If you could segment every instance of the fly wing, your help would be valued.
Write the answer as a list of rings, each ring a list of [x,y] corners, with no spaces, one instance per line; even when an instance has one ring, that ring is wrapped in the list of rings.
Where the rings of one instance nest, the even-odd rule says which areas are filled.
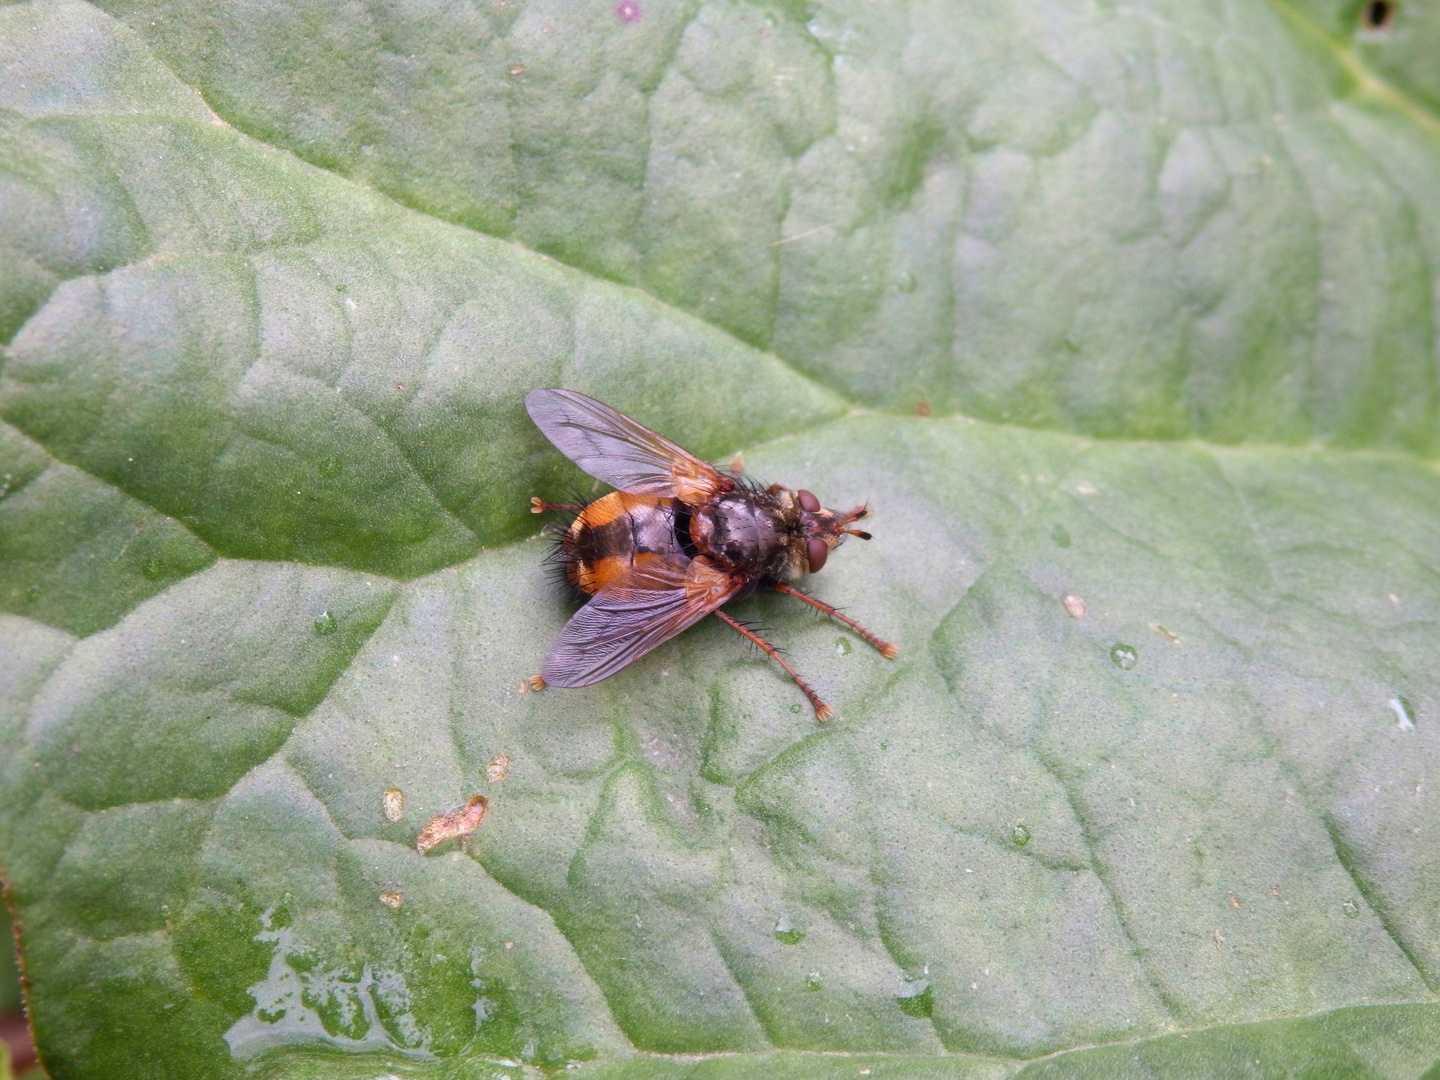
[[[622,491],[656,497],[672,497],[697,505],[720,493],[735,489],[735,482],[689,452],[600,401],[577,392],[560,389],[536,389],[526,397],[526,408],[534,422],[554,445],[589,474]]]
[[[610,676],[724,604],[744,587],[745,578],[719,570],[705,556],[690,560],[679,557],[655,558],[635,565],[600,591],[568,621],[548,650],[541,673],[547,685],[569,688],[586,686]]]

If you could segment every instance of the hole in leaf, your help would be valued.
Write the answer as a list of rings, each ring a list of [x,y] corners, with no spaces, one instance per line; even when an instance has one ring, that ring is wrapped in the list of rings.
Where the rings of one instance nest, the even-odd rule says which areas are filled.
[[[1389,0],[1368,0],[1362,10],[1362,22],[1365,29],[1371,31],[1377,31],[1386,29],[1393,24],[1396,9],[1396,5]]]

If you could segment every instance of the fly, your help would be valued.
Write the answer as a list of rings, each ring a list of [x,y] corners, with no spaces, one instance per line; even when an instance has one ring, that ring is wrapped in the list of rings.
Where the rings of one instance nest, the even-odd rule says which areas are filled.
[[[588,474],[619,489],[585,505],[551,504],[532,498],[533,513],[562,509],[577,515],[559,539],[565,575],[589,600],[562,629],[548,651],[536,686],[583,687],[607,678],[711,613],[773,657],[807,695],[820,722],[835,714],[771,644],[719,609],[763,587],[797,598],[850,627],[890,660],[899,650],[827,604],[799,590],[791,582],[820,570],[847,535],[869,540],[871,534],[851,526],[869,513],[863,505],[846,512],[824,508],[813,493],[773,484],[763,489],[724,473],[618,411],[586,395],[562,389],[538,389],[525,398],[528,414],[551,442]]]

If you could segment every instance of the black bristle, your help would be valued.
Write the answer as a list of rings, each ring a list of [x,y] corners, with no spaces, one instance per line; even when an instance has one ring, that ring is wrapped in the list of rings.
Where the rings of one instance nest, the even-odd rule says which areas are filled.
[[[757,479],[749,474],[743,472],[737,476],[726,472],[734,481],[739,489],[751,494],[758,494],[766,492],[770,485]]]
[[[735,622],[746,630],[762,638],[774,632],[772,627],[735,618]],[[772,641],[766,641],[778,654],[788,654],[787,649],[777,645]],[[753,650],[764,652],[752,639],[744,638],[745,642]]]
[[[578,606],[591,598],[571,580],[567,572],[569,557],[565,547],[565,538],[572,524],[579,515],[576,511],[548,511],[552,519],[543,526],[541,532],[550,541],[544,560],[547,573]],[[585,506],[594,501],[579,493],[572,493],[568,500],[575,505]],[[564,514],[560,520],[554,520],[555,516]]]

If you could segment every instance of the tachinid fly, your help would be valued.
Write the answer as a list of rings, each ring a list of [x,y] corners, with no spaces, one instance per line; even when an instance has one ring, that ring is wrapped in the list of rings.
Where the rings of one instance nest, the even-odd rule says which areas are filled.
[[[532,419],[554,445],[590,475],[618,489],[584,506],[531,501],[534,513],[563,509],[578,514],[560,539],[566,578],[591,599],[568,621],[549,649],[535,686],[582,687],[608,677],[711,613],[776,659],[808,696],[820,721],[828,720],[834,712],[768,643],[719,609],[763,586],[793,596],[848,625],[889,659],[899,651],[832,607],[796,589],[790,582],[824,567],[831,551],[849,535],[869,540],[869,533],[849,527],[868,513],[864,505],[845,513],[823,508],[812,493],[778,485],[755,490],[603,403],[573,390],[539,389],[526,396],[526,407]]]

